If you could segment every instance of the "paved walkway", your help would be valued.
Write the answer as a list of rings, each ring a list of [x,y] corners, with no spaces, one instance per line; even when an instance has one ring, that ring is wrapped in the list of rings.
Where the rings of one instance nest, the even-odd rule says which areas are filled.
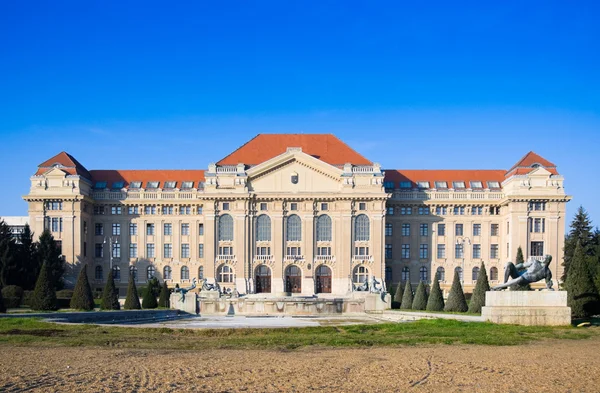
[[[370,314],[370,316],[381,321],[396,322],[404,322],[413,321],[421,319],[449,319],[467,322],[484,322],[483,317],[478,315],[469,315],[446,313],[416,312],[410,311],[388,310],[380,314]]]

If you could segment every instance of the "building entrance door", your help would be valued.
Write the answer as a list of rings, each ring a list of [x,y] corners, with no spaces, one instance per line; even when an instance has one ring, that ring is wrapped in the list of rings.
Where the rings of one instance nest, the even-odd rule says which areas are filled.
[[[286,268],[285,273],[285,291],[289,293],[301,293],[301,280],[302,282],[301,272],[300,268],[294,265],[291,265]]]
[[[316,270],[316,293],[330,293],[332,292],[331,288],[332,276],[331,270],[328,266],[324,265],[319,265]]]
[[[256,268],[256,293],[271,293],[271,273],[270,268],[265,265],[261,265]]]

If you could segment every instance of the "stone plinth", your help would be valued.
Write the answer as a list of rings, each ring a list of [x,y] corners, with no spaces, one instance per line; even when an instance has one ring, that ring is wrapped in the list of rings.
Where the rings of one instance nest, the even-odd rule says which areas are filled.
[[[193,292],[189,292],[185,294],[184,302],[181,301],[181,297],[182,297],[180,293],[172,293],[170,296],[170,304],[171,308],[183,311],[194,315],[198,313],[198,307],[197,294]]]
[[[567,291],[488,291],[486,294],[486,301],[485,305],[482,309],[482,316],[485,321],[502,324],[512,324],[532,326],[555,326],[570,325],[571,321],[571,309],[567,305]]]

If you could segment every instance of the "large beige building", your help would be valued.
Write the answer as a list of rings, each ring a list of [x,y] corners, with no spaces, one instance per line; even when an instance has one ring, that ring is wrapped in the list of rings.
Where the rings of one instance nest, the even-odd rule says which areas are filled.
[[[493,282],[502,279],[505,261],[514,259],[520,245],[526,257],[553,254],[555,277],[560,277],[567,196],[555,165],[531,151],[508,170],[410,170],[385,169],[359,154],[333,135],[260,134],[206,170],[88,170],[65,151],[40,164],[31,181],[30,193],[23,198],[29,203],[29,220],[33,231],[38,234],[47,227],[61,245],[63,255],[74,271],[85,262],[95,288],[100,291],[111,267],[123,294],[131,273],[140,284],[152,277],[185,285],[196,277],[218,282],[224,288],[246,293],[347,295],[358,284],[373,276],[390,284],[408,280],[415,284],[438,276],[444,289],[449,287],[455,270],[459,271],[467,291],[473,288],[481,262],[485,260],[487,272]]]

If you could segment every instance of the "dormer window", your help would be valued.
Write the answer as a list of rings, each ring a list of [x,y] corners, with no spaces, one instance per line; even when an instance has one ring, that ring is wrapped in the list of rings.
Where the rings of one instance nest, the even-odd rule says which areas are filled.
[[[129,188],[132,189],[137,189],[141,188],[142,182],[140,181],[134,181],[130,183]]]
[[[166,181],[164,184],[164,188],[168,189],[172,189],[175,188],[176,184],[176,181]]]
[[[470,183],[471,189],[482,189],[483,187],[482,182],[480,181],[471,181]]]
[[[392,181],[384,181],[384,188],[386,192],[390,192],[394,190],[395,186],[394,182]]]
[[[404,189],[404,190],[413,188],[412,187],[412,183],[409,181],[401,181],[400,184],[400,189]]]
[[[112,189],[116,190],[120,190],[121,189],[124,187],[124,182],[122,181],[117,181],[119,182],[114,182],[112,185]]]
[[[500,187],[500,185],[498,181],[488,181],[487,184],[489,189],[499,189]]]
[[[453,182],[453,188],[456,189],[464,189],[466,188],[465,183],[464,181],[457,181]]]
[[[437,181],[435,182],[434,182],[436,190],[437,189],[448,189],[447,182],[443,181]]]
[[[94,189],[106,189],[107,185],[107,182],[105,181],[98,181],[100,182],[96,182],[94,186]]]
[[[181,185],[181,189],[189,189],[193,188],[193,182],[191,181],[183,181]]]
[[[417,183],[417,187],[420,189],[429,189],[430,187],[430,183],[426,181],[418,181]]]
[[[537,163],[535,163],[531,165],[531,168],[539,168],[541,165]]]
[[[158,188],[159,184],[159,182],[157,181],[148,181],[146,187],[149,189],[154,189]]]

